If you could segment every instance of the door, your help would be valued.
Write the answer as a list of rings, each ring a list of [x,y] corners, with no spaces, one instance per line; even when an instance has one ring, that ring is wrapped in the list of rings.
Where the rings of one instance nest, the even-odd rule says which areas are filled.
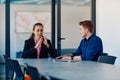
[[[79,30],[79,22],[85,20],[91,20],[92,17],[90,16],[92,15],[91,12],[92,14],[91,9],[92,11],[91,6],[92,8],[91,4],[91,0],[58,0],[57,13],[57,45],[58,55],[67,54],[67,53],[71,53],[76,49],[80,42],[82,38],[80,35]]]

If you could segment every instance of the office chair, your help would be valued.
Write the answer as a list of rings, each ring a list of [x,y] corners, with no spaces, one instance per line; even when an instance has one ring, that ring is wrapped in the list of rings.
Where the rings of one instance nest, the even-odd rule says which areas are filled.
[[[13,69],[12,70],[16,73],[15,80],[24,80],[24,75],[19,64],[17,60],[8,59],[10,63],[13,67],[12,66]]]
[[[108,53],[103,53],[99,56],[108,56]]]
[[[4,55],[6,66],[8,70],[7,79],[12,80],[14,79],[14,73],[16,73],[15,80],[24,80],[24,75],[19,64],[17,60],[13,60],[9,58],[5,55]]]
[[[5,55],[3,55],[5,60],[5,64],[7,69],[7,73],[6,78],[10,80],[12,80],[14,75],[14,68],[12,63],[11,65],[11,62],[9,58]]]
[[[117,57],[113,56],[99,56],[97,62],[106,63],[110,64],[114,64]]]
[[[58,78],[48,75],[48,77],[47,79],[44,75],[40,75],[37,69],[37,68],[30,66],[27,64],[27,70],[32,80],[64,80],[59,78]]]
[[[17,60],[11,60],[14,65],[14,70],[16,74],[15,80],[24,80],[24,75],[21,69],[20,65]]]
[[[27,66],[27,71],[30,76],[32,80],[49,80],[44,76],[40,75],[36,67],[28,66],[30,65],[26,64]]]

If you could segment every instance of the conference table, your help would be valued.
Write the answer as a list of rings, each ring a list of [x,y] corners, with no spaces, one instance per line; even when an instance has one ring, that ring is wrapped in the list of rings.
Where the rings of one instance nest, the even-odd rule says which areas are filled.
[[[48,75],[63,79],[64,80],[120,80],[120,67],[118,66],[113,65],[109,64],[102,63],[98,62],[90,61],[79,61],[63,60],[58,60],[50,58],[46,59],[16,59],[18,60],[20,65],[24,65],[24,67],[26,62],[29,65],[37,68],[40,74],[47,76]]]

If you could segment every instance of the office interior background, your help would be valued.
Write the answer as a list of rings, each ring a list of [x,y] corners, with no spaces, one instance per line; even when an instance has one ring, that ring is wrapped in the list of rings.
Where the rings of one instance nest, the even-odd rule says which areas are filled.
[[[104,52],[117,57],[115,65],[119,65],[120,67],[120,49],[119,51],[120,45],[120,39],[119,34],[120,34],[119,30],[120,16],[120,9],[119,11],[120,4],[119,6],[120,1],[118,0],[94,0],[96,3],[95,12],[96,10],[96,15],[95,19],[96,25],[96,35],[100,36],[101,37],[103,42]],[[35,12],[42,14],[46,14],[50,16],[48,17],[52,20],[51,13],[52,9],[51,8],[52,0],[11,0],[10,5],[10,56],[11,58],[15,58],[16,57],[16,53],[23,50],[24,45],[24,41],[29,38],[30,35],[32,31],[32,24],[35,24],[28,21],[28,23],[24,23],[24,21],[22,21],[18,20],[19,23],[17,23],[18,14],[22,12],[26,12],[31,14],[32,17],[34,13],[35,15],[36,13]],[[61,15],[60,13],[61,19],[61,30],[60,30],[62,39],[63,38],[65,38],[65,40],[61,40],[61,49],[76,49],[79,44],[81,39],[82,39],[79,32],[79,22],[83,20],[90,19],[92,19],[92,15],[91,0],[61,0]],[[5,48],[6,48],[6,19],[5,4],[5,0],[0,0],[0,54],[6,54]],[[57,41],[57,37],[59,36],[58,30],[60,29],[58,28],[57,27],[58,23],[57,18],[59,18],[57,14],[57,11],[58,9],[56,4],[55,7],[55,48],[57,48],[57,44],[60,43]],[[45,36],[50,39],[51,39],[52,34],[51,33],[52,29],[51,24],[52,23],[48,24],[53,21],[51,21],[48,21],[49,19],[45,19],[45,17],[44,20],[46,20],[47,23],[43,22],[46,27],[44,28],[49,30],[45,30],[44,36]],[[19,29],[19,28],[17,25],[22,22],[23,29]],[[30,30],[26,29],[25,31],[25,27],[29,27]],[[63,52],[60,53],[63,54]],[[60,0],[55,0],[58,1]]]

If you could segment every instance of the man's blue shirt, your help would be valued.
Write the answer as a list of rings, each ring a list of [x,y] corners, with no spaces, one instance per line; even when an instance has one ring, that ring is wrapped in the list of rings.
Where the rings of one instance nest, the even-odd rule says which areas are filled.
[[[81,40],[80,44],[77,49],[74,53],[71,54],[75,55],[80,55],[83,61],[84,60],[89,60],[96,61],[99,55],[101,55],[103,53],[103,49],[102,40],[97,36],[93,34],[94,35],[91,35],[87,40],[86,38],[82,39],[82,42]]]

